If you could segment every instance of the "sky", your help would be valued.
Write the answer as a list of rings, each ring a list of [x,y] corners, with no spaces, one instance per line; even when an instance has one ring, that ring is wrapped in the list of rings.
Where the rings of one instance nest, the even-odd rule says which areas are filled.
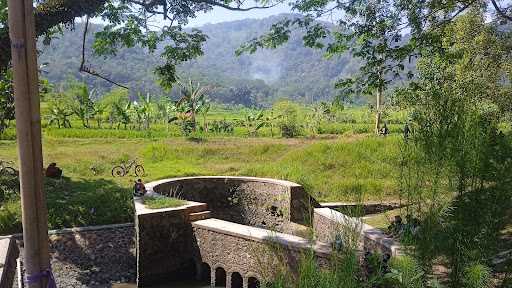
[[[239,20],[250,18],[256,18],[258,19],[267,17],[273,15],[284,13],[290,13],[291,11],[289,5],[284,3],[277,6],[271,8],[265,9],[258,9],[245,12],[231,11],[220,7],[216,7],[211,11],[206,13],[202,13],[197,16],[197,18],[191,19],[188,21],[190,22],[188,26],[193,27],[201,26],[205,24]]]
[[[189,20],[189,27],[195,27],[204,25],[210,23],[216,23],[230,21],[240,20],[250,18],[254,18],[259,19],[278,14],[285,13],[291,13],[291,10],[287,3],[283,3],[272,8],[264,9],[257,9],[245,12],[233,11],[218,7],[215,7],[212,11],[205,13],[201,13],[195,18]]]

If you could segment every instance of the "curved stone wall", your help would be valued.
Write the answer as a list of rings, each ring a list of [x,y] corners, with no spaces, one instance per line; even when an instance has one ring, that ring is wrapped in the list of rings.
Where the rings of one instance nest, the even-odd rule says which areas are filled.
[[[279,232],[295,234],[296,226],[292,223],[305,224],[309,226],[313,208],[319,207],[318,203],[304,191],[303,187],[293,182],[272,179],[248,177],[210,176],[211,177],[191,177],[168,179],[152,182],[147,185],[148,190],[159,194],[196,202],[206,203],[214,218],[246,225],[275,230]]]

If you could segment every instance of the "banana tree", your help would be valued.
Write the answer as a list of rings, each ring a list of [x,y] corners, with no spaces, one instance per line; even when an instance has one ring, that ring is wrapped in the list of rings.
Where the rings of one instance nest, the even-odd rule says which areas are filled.
[[[51,126],[55,124],[57,124],[58,129],[59,128],[71,128],[71,123],[69,119],[69,117],[74,114],[70,111],[64,106],[57,103],[51,103],[50,107],[49,108],[48,121],[48,125]]]
[[[97,125],[97,126],[100,130],[102,128],[102,124],[105,117],[105,115],[107,111],[107,107],[101,103],[99,102],[95,102],[94,105],[95,114],[94,117],[96,121]]]
[[[95,113],[94,104],[91,98],[94,92],[89,90],[86,84],[82,83],[79,84],[77,83],[70,88],[68,92],[72,99],[70,107],[72,111],[81,121],[84,128],[89,128],[89,120],[93,118]]]
[[[266,125],[266,124],[263,111],[258,111],[260,112],[251,112],[245,115],[245,117],[241,122],[246,129],[247,129],[248,135],[252,136],[256,136],[258,131]]]
[[[134,102],[133,106],[132,106],[135,117],[135,119],[138,125],[138,129],[140,130],[141,128],[145,129],[149,129],[151,119],[152,111],[152,106],[150,101],[150,97],[148,94],[147,97],[145,97],[139,96],[139,100],[138,102]]]
[[[194,132],[196,129],[196,115],[202,111],[208,103],[207,99],[207,95],[210,90],[210,87],[202,87],[200,83],[194,84],[192,80],[190,80],[186,83],[178,82],[180,89],[181,97],[176,104],[180,111],[184,111],[185,115],[187,116],[190,123]]]
[[[128,101],[127,105],[122,103],[118,102],[113,104],[113,111],[118,124],[116,129],[120,129],[119,128],[122,123],[124,125],[124,129],[127,129],[128,124],[132,123],[131,122],[130,112],[132,103]]]
[[[281,115],[275,115],[273,110],[271,110],[269,114],[265,116],[264,120],[265,124],[266,127],[267,125],[270,129],[271,135],[271,137],[274,137],[274,128],[276,124],[276,121],[280,119],[283,116]]]

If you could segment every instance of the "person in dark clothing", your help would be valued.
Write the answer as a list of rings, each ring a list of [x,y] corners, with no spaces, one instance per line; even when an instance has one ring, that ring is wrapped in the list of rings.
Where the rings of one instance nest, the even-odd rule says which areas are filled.
[[[141,179],[139,179],[135,182],[134,187],[134,196],[142,196],[146,193],[146,189],[144,184]]]
[[[382,126],[381,132],[380,134],[384,136],[387,136],[389,134],[389,130],[387,126],[387,123],[384,123],[383,128]]]
[[[409,135],[411,131],[410,132],[410,128],[407,122],[406,121],[404,128],[403,135],[404,133],[404,140],[407,142],[409,138]]]
[[[45,176],[51,178],[58,178],[62,177],[62,169],[58,168],[56,163],[51,163],[47,168],[45,171]]]

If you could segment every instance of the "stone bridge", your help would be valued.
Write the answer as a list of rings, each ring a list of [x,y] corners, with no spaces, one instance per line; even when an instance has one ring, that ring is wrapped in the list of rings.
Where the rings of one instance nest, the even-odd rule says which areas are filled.
[[[208,219],[195,222],[192,225],[200,253],[201,265],[200,269],[203,279],[210,276],[210,285],[237,288],[258,287],[260,279],[269,280],[277,266],[285,264],[294,267],[302,249],[312,249],[316,254],[319,262],[327,263],[331,250],[329,245],[318,242],[313,242],[301,237],[238,224],[217,219]],[[281,246],[277,249],[275,245]]]
[[[327,265],[336,226],[350,224],[360,227],[361,236],[361,249],[368,247],[392,254],[397,252],[390,248],[395,242],[381,241],[386,235],[367,235],[368,232],[377,233],[356,220],[327,208],[323,208],[297,184],[291,182],[271,179],[244,177],[189,177],[163,180],[147,184],[148,194],[156,197],[169,196],[187,200],[186,204],[180,207],[160,209],[148,209],[144,204],[143,198],[134,198],[136,214],[137,286],[142,287],[183,278],[200,280],[207,285],[232,288],[258,287],[261,281],[271,281],[279,265],[287,265],[287,268],[295,269],[298,257],[305,250],[314,251],[319,265]],[[316,240],[307,240],[312,233],[318,235]]]

